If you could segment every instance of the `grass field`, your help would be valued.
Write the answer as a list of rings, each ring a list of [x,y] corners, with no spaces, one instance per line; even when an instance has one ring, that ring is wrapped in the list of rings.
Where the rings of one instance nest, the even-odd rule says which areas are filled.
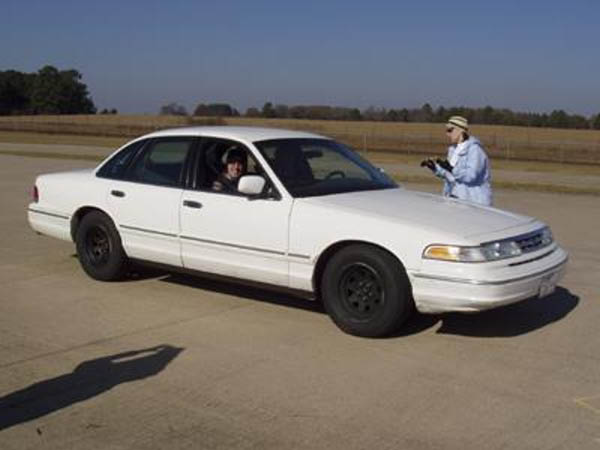
[[[442,124],[332,121],[247,118],[228,118],[224,119],[168,116],[83,115],[61,116],[38,116],[0,117],[0,130],[15,132],[65,134],[127,138],[140,135],[157,129],[182,126],[216,124],[266,126],[310,131],[334,137],[358,150],[371,152],[412,155],[444,154],[447,145]],[[575,163],[600,164],[600,130],[569,130],[483,125],[474,125],[471,133],[481,139],[491,157],[497,160],[546,161],[565,163]]]
[[[48,116],[0,117],[0,143],[43,144],[26,149],[15,149],[5,146],[0,149],[0,154],[30,157],[98,161],[133,137],[158,129],[195,125],[215,124],[265,126],[310,131],[334,137],[358,150],[376,165],[382,167],[397,180],[404,183],[432,184],[440,182],[418,167],[424,155],[445,154],[446,146],[443,124],[323,121],[237,118],[220,119],[161,116],[79,115],[75,116]],[[472,133],[480,138],[484,144],[492,162],[494,187],[514,190],[556,192],[600,195],[600,131],[582,130],[532,129],[519,127],[487,126],[472,126]],[[75,150],[64,151],[59,145],[73,145],[90,147],[89,151],[79,153]],[[59,147],[44,148],[49,143]]]

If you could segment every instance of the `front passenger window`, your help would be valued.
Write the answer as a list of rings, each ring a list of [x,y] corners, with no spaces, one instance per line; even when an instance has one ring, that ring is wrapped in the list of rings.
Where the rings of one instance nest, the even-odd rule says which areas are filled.
[[[193,141],[192,138],[179,138],[174,140],[162,139],[150,144],[149,148],[135,162],[131,170],[131,180],[139,182],[165,186],[171,186],[175,187],[181,185],[181,175],[188,154]]]

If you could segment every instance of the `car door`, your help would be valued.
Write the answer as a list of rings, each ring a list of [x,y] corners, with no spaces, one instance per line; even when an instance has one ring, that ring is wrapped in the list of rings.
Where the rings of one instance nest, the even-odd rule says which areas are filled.
[[[178,266],[182,266],[179,239],[179,211],[183,190],[182,186],[186,162],[196,139],[192,137],[165,137],[150,140],[138,154],[127,170],[123,180],[112,180],[108,185],[108,202],[111,213],[115,220],[121,236],[125,250],[129,257]]]
[[[248,162],[246,173],[266,176],[248,148],[232,141],[205,138],[194,162],[196,169],[196,180],[193,186],[183,192],[181,204],[181,248],[184,267],[192,269],[284,286],[288,286],[288,262],[287,257],[288,235],[288,224],[292,203],[292,198],[283,198],[274,191],[270,194],[252,198],[236,193],[213,190],[214,183],[223,167],[227,153],[233,147],[247,152]]]

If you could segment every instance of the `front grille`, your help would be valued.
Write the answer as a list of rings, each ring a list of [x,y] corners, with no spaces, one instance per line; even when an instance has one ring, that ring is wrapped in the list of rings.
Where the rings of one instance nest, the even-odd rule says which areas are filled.
[[[553,253],[556,249],[553,249],[548,252],[536,257],[522,261],[517,262],[513,263],[510,263],[509,266],[513,267],[537,261],[542,259],[548,256]]]
[[[541,230],[536,232],[530,233],[521,236],[517,236],[514,240],[524,254],[525,253],[532,252],[540,249],[549,244],[550,243],[544,243]]]

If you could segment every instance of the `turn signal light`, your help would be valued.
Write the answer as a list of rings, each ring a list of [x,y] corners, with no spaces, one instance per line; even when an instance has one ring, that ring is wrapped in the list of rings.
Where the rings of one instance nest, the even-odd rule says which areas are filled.
[[[31,194],[32,200],[34,203],[38,203],[39,199],[39,194],[37,186],[34,185],[31,191]]]

